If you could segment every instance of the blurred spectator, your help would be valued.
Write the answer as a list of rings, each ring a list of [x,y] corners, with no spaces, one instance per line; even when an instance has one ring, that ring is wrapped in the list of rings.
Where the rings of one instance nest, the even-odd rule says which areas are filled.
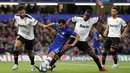
[[[110,2],[127,2],[127,0],[110,0]]]
[[[130,14],[130,6],[129,6],[126,12],[129,14]]]
[[[130,2],[130,0],[127,0],[127,2]]]
[[[121,6],[120,13],[121,14],[125,14],[124,7],[125,6]]]

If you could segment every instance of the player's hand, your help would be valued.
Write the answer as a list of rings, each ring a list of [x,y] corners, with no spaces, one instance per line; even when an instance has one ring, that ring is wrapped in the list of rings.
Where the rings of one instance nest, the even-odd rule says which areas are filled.
[[[44,30],[46,27],[46,25],[43,25]]]
[[[103,6],[103,4],[102,0],[98,0],[98,4],[99,6]]]
[[[120,34],[120,39],[123,39],[125,35],[123,33],[121,36]]]
[[[68,46],[73,47],[75,46],[75,43],[73,43]]]

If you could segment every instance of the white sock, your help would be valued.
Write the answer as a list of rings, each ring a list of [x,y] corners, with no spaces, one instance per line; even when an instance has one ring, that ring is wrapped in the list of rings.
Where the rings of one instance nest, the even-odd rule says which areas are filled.
[[[52,60],[51,56],[50,58],[49,56],[45,61],[44,63],[47,65],[49,65]]]

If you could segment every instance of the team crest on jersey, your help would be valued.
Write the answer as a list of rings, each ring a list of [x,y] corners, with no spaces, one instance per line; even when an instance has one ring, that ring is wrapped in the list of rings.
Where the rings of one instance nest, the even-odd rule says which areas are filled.
[[[118,23],[118,20],[115,22]]]
[[[64,33],[66,32],[62,32],[62,35],[66,34]]]
[[[34,22],[30,22],[29,25],[30,25]]]
[[[90,20],[89,19],[88,24],[90,24]]]

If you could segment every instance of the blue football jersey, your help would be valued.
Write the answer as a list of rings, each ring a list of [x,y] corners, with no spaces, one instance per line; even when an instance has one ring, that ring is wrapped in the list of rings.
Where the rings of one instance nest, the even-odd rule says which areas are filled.
[[[67,41],[67,39],[68,41],[71,35],[76,36],[77,33],[74,32],[72,28],[71,30],[71,28],[67,26],[63,29],[59,28],[58,24],[54,24],[54,26],[57,30],[57,32],[55,38],[53,42],[49,47],[48,53],[50,53],[52,51],[56,53],[59,52]]]

